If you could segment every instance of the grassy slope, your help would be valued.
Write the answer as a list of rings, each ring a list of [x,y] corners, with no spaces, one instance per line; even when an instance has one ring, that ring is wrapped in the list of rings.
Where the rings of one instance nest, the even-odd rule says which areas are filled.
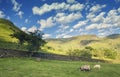
[[[0,19],[0,48],[4,48],[7,49],[5,48],[10,49],[18,49],[17,46],[17,44],[15,44],[19,41],[16,39],[11,37],[10,35],[14,33],[14,31],[12,30],[19,31],[20,31],[20,29],[16,27],[13,23],[9,21],[4,19]],[[24,47],[21,47],[21,49],[24,49]]]
[[[0,40],[7,42],[16,42],[16,39],[11,38],[10,35],[11,34],[15,33],[12,31],[12,29],[17,30],[19,31],[20,30],[13,25],[15,24],[13,24],[9,21],[4,19],[0,19]]]
[[[93,68],[93,65],[97,63],[87,62],[71,61],[63,61],[43,60],[39,62],[37,62],[33,59],[17,58],[0,58],[0,77],[119,77],[120,75],[120,64],[115,64],[99,63],[103,67],[99,70],[95,69],[92,69],[92,71],[88,72],[83,72],[79,70],[79,67],[84,64],[89,64]]]

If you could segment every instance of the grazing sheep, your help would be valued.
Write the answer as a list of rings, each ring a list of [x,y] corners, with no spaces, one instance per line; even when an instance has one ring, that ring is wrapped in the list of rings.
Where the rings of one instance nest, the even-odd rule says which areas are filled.
[[[93,68],[99,69],[102,67],[98,64],[97,64],[93,66],[95,67]]]
[[[82,65],[80,68],[81,71],[90,71],[90,65]]]

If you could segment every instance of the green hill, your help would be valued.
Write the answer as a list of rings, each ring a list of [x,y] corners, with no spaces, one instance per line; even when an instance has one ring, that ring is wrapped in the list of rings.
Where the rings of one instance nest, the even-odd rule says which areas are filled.
[[[18,40],[14,38],[13,39],[10,35],[14,33],[14,31],[21,31],[19,28],[14,25],[11,21],[5,19],[1,19],[0,17],[0,48],[9,49],[18,49],[17,47],[18,45],[17,44]],[[23,47],[22,47],[23,50],[25,48]],[[19,50],[21,48],[21,47],[20,46]]]
[[[84,47],[90,47],[94,49],[91,53],[93,53],[93,54],[98,56],[95,58],[105,59],[105,55],[107,52],[107,56],[113,56],[113,53],[118,54],[116,55],[117,59],[120,59],[120,41],[119,43],[120,38],[120,34],[112,34],[114,35],[110,35],[105,37],[98,37],[94,35],[83,35],[69,38],[61,39],[49,39],[47,40],[48,42],[46,46],[47,47],[42,48],[45,50],[49,52],[57,54],[68,55],[68,52],[72,51],[70,50],[74,51],[75,49],[82,50],[86,48]]]
[[[20,31],[20,29],[16,27],[13,23],[8,20],[2,19],[0,19],[0,41],[11,42],[16,42],[16,39],[11,38],[10,34],[13,34],[15,32],[12,30]]]

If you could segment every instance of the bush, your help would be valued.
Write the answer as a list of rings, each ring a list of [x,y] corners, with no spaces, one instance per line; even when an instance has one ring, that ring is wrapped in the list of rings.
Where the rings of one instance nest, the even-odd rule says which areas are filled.
[[[92,58],[92,54],[90,50],[86,49],[83,49],[81,52],[80,57],[88,58]]]
[[[104,55],[106,58],[115,59],[117,55],[117,52],[112,51],[109,49],[105,49],[104,51]]]
[[[76,49],[72,50],[69,50],[68,55],[70,56],[74,56],[86,58],[92,58],[92,54],[90,50],[88,49],[78,50],[80,49]]]

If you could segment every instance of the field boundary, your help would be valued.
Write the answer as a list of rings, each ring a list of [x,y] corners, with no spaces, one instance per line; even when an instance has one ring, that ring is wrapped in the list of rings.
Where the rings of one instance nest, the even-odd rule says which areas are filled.
[[[89,58],[89,59],[82,57],[70,56],[60,55],[48,53],[38,52],[33,52],[33,53],[25,51],[16,50],[6,49],[0,49],[0,55],[1,59],[3,57],[29,57],[30,55],[35,58],[39,58],[53,60],[59,60],[68,61],[68,60],[75,61],[84,61],[97,62],[106,62],[104,60],[92,59]]]

